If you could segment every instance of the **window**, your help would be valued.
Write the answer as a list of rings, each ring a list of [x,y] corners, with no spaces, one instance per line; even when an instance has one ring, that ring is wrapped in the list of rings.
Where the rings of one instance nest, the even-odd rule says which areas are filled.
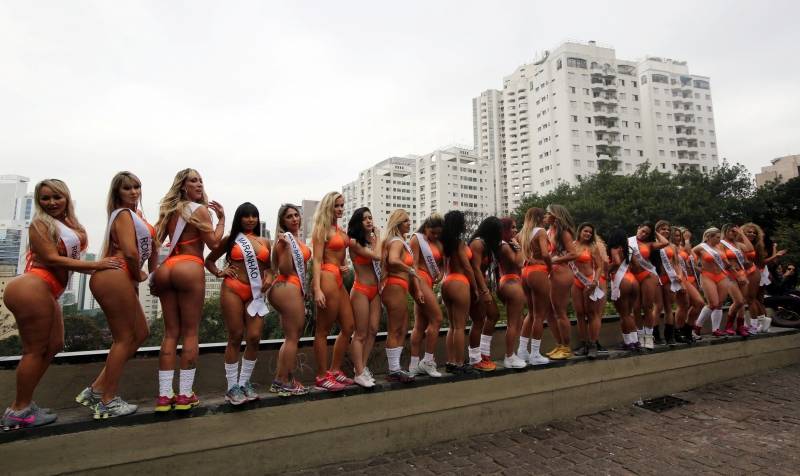
[[[626,113],[628,112],[628,108],[623,106],[622,108],[621,106],[621,113]]]
[[[592,153],[593,151],[593,146],[589,145],[587,145],[586,148],[586,152],[588,153]]]
[[[629,135],[624,134],[622,137],[622,141],[625,142],[629,142]]]
[[[701,89],[709,89],[709,82],[704,80],[693,80],[693,82],[692,83],[694,87]]]
[[[578,117],[575,115],[573,115],[571,116],[572,122],[576,122],[578,121]]]
[[[579,137],[579,131],[577,130],[573,130],[571,131],[572,137]]]
[[[577,92],[576,91],[576,88],[573,86],[568,87],[570,88],[570,92],[573,93]]]
[[[588,139],[592,139],[593,135],[594,134],[590,131],[586,131],[585,134],[586,138]]]
[[[710,147],[715,148],[716,148],[716,143],[714,142],[710,142]]]
[[[637,87],[637,83],[636,81],[632,81],[632,85],[635,89]]]
[[[665,151],[663,150],[658,150],[658,155],[663,157],[664,155],[665,157]]]
[[[656,118],[661,118],[661,116],[662,116],[660,112],[656,112],[655,115]]]
[[[660,124],[659,123],[656,127],[657,131],[661,132],[663,128],[664,127]]]
[[[663,163],[660,163],[661,170],[662,169],[666,169],[666,167],[665,163],[661,162]]]
[[[637,101],[639,100],[639,96],[636,94],[634,94],[633,97],[633,101]]]
[[[636,143],[642,143],[642,136],[637,136],[635,137]]]
[[[711,99],[709,94],[705,94],[705,98],[706,100],[710,100]]]
[[[673,149],[671,152],[670,150],[670,156],[671,158],[675,158],[676,157],[676,153]]]
[[[662,137],[658,137],[657,140],[658,144],[663,144],[664,142],[664,138]]]
[[[707,111],[710,112],[712,111],[712,106],[707,106]]]
[[[594,168],[595,166],[595,162],[592,160],[588,160],[587,163],[588,168]]]
[[[586,117],[587,124],[588,123],[592,123],[592,118],[590,117]]]
[[[641,123],[639,122],[634,122],[634,126],[635,128],[640,129],[641,127]]]
[[[580,150],[580,145],[576,144],[574,144],[573,143],[572,148],[574,152],[579,152]]]
[[[629,124],[627,120],[622,120],[624,121],[621,121],[623,127],[628,127]]]
[[[653,74],[651,78],[654,83],[661,83],[668,84],[669,80],[667,76],[660,74]],[[645,75],[641,78],[646,79]],[[644,80],[642,83],[644,84]]]
[[[654,100],[654,105],[659,106],[660,106],[661,102],[660,104],[660,100]]]
[[[573,165],[576,167],[580,167],[581,165],[581,161],[578,159],[574,159],[573,161]]]
[[[621,86],[625,86],[625,81],[624,79],[620,79],[619,82]]]
[[[571,109],[575,109],[577,106],[577,102],[575,101],[570,101],[570,107]]]
[[[623,155],[626,156],[630,156],[631,154],[631,150],[629,149],[624,149],[623,151]]]
[[[584,95],[590,95],[590,90],[587,88],[583,88],[583,91]]]
[[[562,68],[562,61],[563,60],[559,59],[557,61],[557,70],[563,69]]]
[[[621,100],[625,100],[626,98],[626,94],[624,93],[619,93],[619,99]]]
[[[587,63],[585,59],[578,58],[572,57],[568,57],[567,60],[567,65],[568,67],[572,67],[584,69],[587,69]]]
[[[647,84],[648,81],[647,77],[648,76],[642,75],[640,79],[641,80],[641,84]]]
[[[638,155],[639,157],[643,157],[643,150],[637,150]]]
[[[659,94],[659,90],[660,92],[659,88],[655,87],[653,88],[654,94]]]

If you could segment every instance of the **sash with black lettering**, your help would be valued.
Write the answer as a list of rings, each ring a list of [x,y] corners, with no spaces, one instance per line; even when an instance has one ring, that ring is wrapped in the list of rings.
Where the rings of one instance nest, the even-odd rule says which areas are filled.
[[[596,283],[580,272],[574,262],[575,261],[569,261],[569,266],[578,280],[586,287],[590,286],[595,285],[594,292],[588,297],[593,301],[597,301],[605,296],[605,292],[601,288],[598,283]]]
[[[657,271],[655,267],[650,261],[643,258],[639,249],[638,242],[636,236],[628,237],[628,245],[631,252],[638,265],[650,273],[657,278],[659,284],[660,286],[660,280]]]
[[[130,212],[133,221],[139,259],[139,270],[146,263],[152,252],[152,237],[146,224],[133,210],[126,208],[121,208],[113,211],[110,216],[106,233],[106,239],[110,239],[111,226],[119,214],[124,211]]]
[[[79,236],[76,232],[65,224],[58,220],[54,220],[58,229],[59,237],[64,244],[67,255],[70,259],[80,260],[81,256],[81,245]],[[69,283],[72,275],[72,271],[69,271],[67,275],[67,283]]]
[[[256,253],[252,244],[244,234],[239,233],[235,240],[236,245],[241,249],[243,257],[243,261],[249,281],[251,290],[252,300],[247,307],[247,311],[250,316],[265,316],[269,311],[269,307],[261,290],[262,284],[262,280]]]
[[[716,264],[720,269],[721,271],[725,271],[726,267],[719,252],[706,243],[705,242],[700,244],[703,250],[711,256]]]
[[[745,257],[741,250],[736,246],[725,240],[720,240],[723,245],[734,253],[737,259],[739,266],[741,270],[746,270],[746,262]]]
[[[440,275],[440,270],[432,253],[430,245],[425,237],[423,233],[416,233],[421,253],[429,273],[433,279],[435,283]]]
[[[284,236],[289,245],[289,247],[295,270],[301,285],[301,291],[304,296],[306,295],[306,266],[303,254],[293,234],[285,231]]]
[[[665,249],[661,249],[660,252],[662,263],[667,274],[670,280],[670,290],[673,292],[679,292],[682,288],[677,273],[672,265],[672,263],[669,259]]]

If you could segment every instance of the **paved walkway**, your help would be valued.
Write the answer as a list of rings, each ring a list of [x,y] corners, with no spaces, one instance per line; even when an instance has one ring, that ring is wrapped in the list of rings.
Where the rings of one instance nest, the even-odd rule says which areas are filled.
[[[661,475],[714,474],[768,474],[772,476],[800,474],[800,364],[795,366],[712,385],[674,395],[692,403],[658,413],[632,406],[533,427],[525,427],[453,441],[356,462],[350,462],[310,469],[291,474],[372,474],[386,476],[397,474],[493,474],[513,475],[550,474],[561,476],[577,474],[657,474]]]

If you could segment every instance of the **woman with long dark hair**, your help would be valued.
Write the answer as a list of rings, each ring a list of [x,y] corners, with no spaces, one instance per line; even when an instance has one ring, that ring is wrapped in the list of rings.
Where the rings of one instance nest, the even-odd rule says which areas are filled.
[[[527,366],[527,361],[516,355],[515,348],[520,332],[523,309],[526,303],[526,296],[522,286],[521,269],[523,263],[522,250],[516,239],[517,230],[515,221],[511,218],[505,217],[500,220],[501,224],[502,238],[497,259],[500,276],[498,291],[498,296],[505,305],[507,313],[507,328],[505,338],[505,351],[503,365],[507,368],[523,368]]]
[[[107,269],[121,269],[124,265],[120,258],[111,256],[92,262],[80,260],[81,253],[87,247],[87,233],[76,217],[69,189],[63,181],[56,179],[40,181],[35,187],[33,203],[34,213],[29,230],[29,247],[25,272],[12,279],[6,286],[3,296],[4,303],[14,316],[22,345],[22,355],[16,370],[16,393],[14,401],[4,412],[0,426],[7,430],[41,426],[54,422],[58,416],[39,407],[33,400],[34,390],[50,365],[51,360],[64,347],[64,328],[61,307],[58,300],[69,281],[71,272],[89,273]]]
[[[311,250],[300,240],[301,218],[300,208],[292,204],[284,204],[278,210],[274,244],[271,258],[272,272],[277,276],[268,291],[268,300],[279,314],[281,327],[284,335],[284,339],[278,354],[277,370],[269,391],[285,397],[305,394],[309,391],[293,377],[292,372],[297,362],[296,358],[299,341],[305,322],[305,298],[309,293],[307,282],[307,263],[311,256]]]
[[[659,271],[660,289],[660,295],[656,295],[655,315],[658,323],[659,316],[664,315],[664,340],[667,345],[675,345],[677,342],[675,338],[675,328],[676,318],[673,305],[679,297],[677,293],[684,290],[683,283],[685,279],[682,269],[679,264],[679,251],[677,246],[672,243],[671,232],[672,228],[667,220],[659,220],[655,226],[656,234],[667,241],[667,245],[660,249],[654,260]]]
[[[354,383],[367,388],[375,386],[375,381],[367,366],[368,361],[378,329],[381,311],[381,301],[379,296],[381,251],[380,243],[374,226],[372,212],[366,207],[361,207],[354,212],[348,223],[347,233],[350,238],[349,251],[356,275],[350,294],[350,299],[353,311],[355,332],[350,347],[350,354],[354,367]]]
[[[694,343],[695,339],[693,332],[697,317],[704,305],[703,299],[699,292],[695,272],[696,264],[691,254],[691,244],[686,241],[686,236],[691,240],[691,233],[684,229],[673,227],[671,232],[672,244],[678,249],[678,261],[683,277],[682,285],[683,289],[676,294],[677,309],[675,314],[676,324],[676,341],[680,343]]]
[[[209,272],[219,278],[224,278],[221,286],[220,303],[228,337],[224,360],[225,374],[227,383],[225,400],[232,405],[237,405],[260,398],[250,380],[256,363],[260,341],[264,326],[264,319],[268,311],[264,294],[272,284],[273,276],[270,266],[270,242],[260,235],[261,224],[258,208],[248,201],[237,207],[232,223],[230,234],[222,239],[219,245],[205,258],[205,265]],[[218,270],[216,262],[224,254],[227,267]],[[239,355],[243,337],[246,343],[245,351],[239,369]]]
[[[669,243],[665,238],[655,232],[653,225],[647,221],[638,226],[636,235],[628,237],[628,249],[631,255],[631,264],[630,268],[639,283],[640,297],[638,301],[638,306],[634,311],[637,320],[639,344],[643,347],[650,350],[654,349],[654,343],[653,328],[658,324],[658,317],[656,313],[656,301],[660,295],[659,289],[660,283],[659,272],[656,266],[655,255],[662,248],[666,247]]]
[[[572,300],[577,320],[579,335],[583,340],[583,344],[580,355],[585,355],[592,359],[597,358],[598,346],[605,292],[604,259],[598,248],[594,225],[587,223],[583,223],[577,227],[578,234],[574,244],[578,257],[569,263],[574,275],[572,290]]]
[[[497,368],[491,358],[491,343],[496,323],[499,317],[499,312],[491,291],[496,290],[497,274],[497,259],[501,242],[502,228],[499,218],[491,216],[481,221],[477,229],[469,239],[468,245],[472,253],[471,263],[478,291],[478,298],[471,303],[470,314],[472,321],[472,327],[469,336],[469,359],[474,368],[481,371],[492,371]]]
[[[527,209],[522,229],[519,234],[519,239],[521,246],[521,252],[525,265],[522,271],[522,275],[528,306],[528,314],[523,323],[517,355],[532,365],[543,365],[549,363],[549,359],[540,353],[541,341],[543,333],[543,324],[546,319],[550,321],[552,330],[557,342],[560,341],[558,327],[552,323],[552,307],[550,297],[551,290],[549,276],[552,267],[547,234],[544,225],[545,210],[537,207]],[[530,342],[530,351],[527,350]]]
[[[574,246],[575,230],[574,221],[566,208],[557,204],[550,204],[547,208],[543,222],[549,226],[547,234],[549,239],[550,252],[553,257],[551,261],[553,266],[550,276],[551,292],[550,296],[553,308],[553,318],[550,322],[551,327],[557,326],[558,331],[552,331],[557,341],[557,347],[547,354],[550,359],[557,360],[564,360],[573,356],[570,345],[571,324],[568,317],[567,312],[574,275],[568,264],[579,256]]]
[[[447,372],[461,374],[470,374],[477,371],[469,364],[464,362],[464,341],[466,322],[470,307],[470,300],[478,297],[478,291],[471,263],[472,253],[469,247],[463,242],[462,237],[466,230],[465,217],[462,211],[453,210],[445,214],[441,238],[445,260],[445,276],[442,282],[442,296],[448,316],[449,326],[446,339],[447,357]]]
[[[639,297],[639,284],[632,272],[630,271],[631,259],[627,237],[623,229],[615,229],[609,237],[607,247],[610,263],[611,299],[620,318],[620,323],[623,340],[623,350],[638,350],[640,346],[637,331],[634,313]]]
[[[95,420],[128,415],[137,411],[137,406],[126,402],[116,394],[124,365],[133,355],[149,334],[148,325],[138,295],[138,284],[149,277],[141,268],[148,262],[150,272],[154,271],[157,264],[158,254],[152,251],[156,230],[144,220],[140,209],[141,199],[141,180],[130,172],[119,172],[112,178],[107,201],[108,225],[102,252],[103,257],[116,257],[124,261],[124,266],[118,270],[105,270],[94,273],[90,280],[90,290],[105,314],[113,339],[104,367],[94,382],[76,397],[76,401],[93,409]]]
[[[414,258],[414,266],[417,272],[424,299],[423,303],[415,302],[415,320],[410,341],[411,352],[409,367],[409,372],[415,375],[427,374],[432,377],[441,377],[435,359],[434,354],[443,317],[439,304],[433,289],[434,284],[440,280],[443,273],[443,263],[442,245],[439,239],[443,229],[444,221],[441,215],[434,213],[425,220],[410,240],[410,244]],[[424,338],[424,355],[420,361],[423,343]]]
[[[159,356],[159,395],[156,402],[155,411],[189,410],[199,404],[199,399],[193,390],[197,359],[199,354],[199,328],[205,295],[205,281],[203,252],[205,245],[212,249],[217,247],[224,233],[225,219],[224,208],[217,202],[208,200],[201,177],[195,169],[184,169],[177,173],[170,188],[160,203],[159,218],[156,224],[158,245],[170,237],[170,249],[165,260],[152,275],[152,292],[160,298],[165,329]],[[180,360],[179,391],[176,397],[173,390],[173,381],[178,341],[182,339],[182,350]],[[212,226],[211,210],[216,214],[218,221],[216,228]]]

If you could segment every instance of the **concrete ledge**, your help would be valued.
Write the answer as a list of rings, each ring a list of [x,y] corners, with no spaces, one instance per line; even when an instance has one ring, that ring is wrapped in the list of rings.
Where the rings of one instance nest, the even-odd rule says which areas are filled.
[[[100,428],[81,432],[14,441],[0,445],[0,456],[4,471],[13,474],[49,474],[78,472],[92,474],[144,474],[156,471],[183,474],[275,473],[292,469],[366,457],[445,440],[570,417],[628,404],[638,399],[658,396],[800,362],[800,332],[783,331],[750,340],[718,340],[712,344],[642,355],[621,355],[617,358],[516,372],[501,372],[495,376],[410,387],[402,391],[382,391],[306,401],[295,404],[266,406],[249,411],[217,414],[146,424]]]

